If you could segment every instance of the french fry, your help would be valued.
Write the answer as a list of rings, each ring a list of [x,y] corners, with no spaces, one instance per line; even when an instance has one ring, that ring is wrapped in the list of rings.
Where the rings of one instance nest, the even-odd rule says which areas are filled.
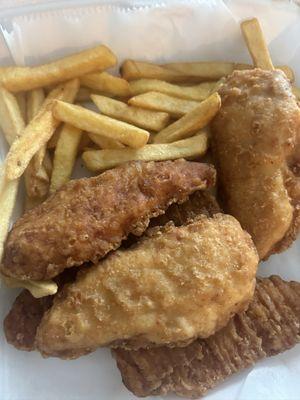
[[[126,147],[120,142],[116,140],[103,136],[97,134],[93,134],[91,133],[87,136],[89,136],[91,140],[101,148],[104,149],[121,149]]]
[[[8,277],[4,275],[2,275],[2,279],[8,288],[23,288],[27,289],[31,293],[33,297],[38,298],[56,294],[58,289],[58,288],[57,284],[53,281],[52,280],[46,281],[30,281],[32,280],[26,281]]]
[[[227,62],[215,61],[217,62],[208,62],[199,61],[195,62],[178,62],[161,65],[164,67],[176,71],[180,72],[187,77],[186,81],[195,82],[204,81],[217,80],[232,73],[234,70],[238,70],[253,69],[253,65],[241,63]],[[284,65],[285,66],[276,66],[276,68],[282,70],[286,75],[290,81],[294,82],[294,73],[292,69],[288,66]]]
[[[149,136],[149,132],[123,122],[118,121],[106,116],[104,116],[79,106],[73,105],[60,101],[56,101],[53,110],[54,116],[59,120],[74,126],[90,133],[94,133],[111,139],[118,140],[122,143],[133,148],[138,148],[143,146],[147,143]]]
[[[152,110],[165,112],[172,116],[172,117],[179,118],[191,111],[199,105],[199,102],[190,100],[182,99],[170,96],[166,94],[155,92],[149,92],[131,98],[128,102],[130,105],[147,109]]]
[[[216,82],[207,82],[201,83],[197,85],[191,86],[180,86],[163,81],[152,79],[141,79],[134,81],[130,82],[130,88],[133,96],[149,92],[158,92],[183,99],[201,101],[208,97],[210,95],[216,84]]]
[[[26,96],[26,92],[19,92],[15,94],[21,113],[22,116],[24,121],[26,122],[26,105],[27,101]]]
[[[253,61],[254,65],[259,68],[269,70],[273,70],[274,68],[264,36],[259,22],[256,18],[255,18],[241,22],[241,30],[243,34],[244,38]]]
[[[101,45],[91,49],[85,50],[50,63],[34,67],[11,67],[0,74],[0,84],[2,84],[9,90],[14,92],[31,90],[45,86],[60,83],[92,72],[106,69],[115,65],[117,60],[114,54],[105,46]]]
[[[97,150],[87,151],[82,154],[82,157],[88,169],[99,172],[107,169],[112,168],[125,162],[137,160],[146,161],[156,161],[171,160],[179,158],[195,158],[204,155],[207,149],[207,135],[203,133],[199,135],[172,143],[164,144],[148,144],[142,148],[136,150],[127,148],[118,150]]]
[[[15,96],[4,88],[0,86],[0,125],[6,139],[10,146],[19,134],[24,130],[25,126],[17,100]]]
[[[47,148],[50,149],[55,149],[57,145],[58,140],[60,135],[60,128],[58,128],[53,134],[47,143]]]
[[[54,89],[47,97],[38,113],[28,125],[27,125],[22,134],[12,145],[6,159],[6,170],[7,178],[11,180],[20,177],[28,165],[31,159],[38,150],[44,145],[45,145],[59,124],[59,120],[54,117],[52,111],[54,103],[53,98],[53,91],[55,94],[56,98],[72,102],[75,98],[78,90],[79,84],[78,80],[75,79],[58,88]]]
[[[94,91],[98,91],[102,93],[118,97],[130,97],[130,89],[129,84],[126,80],[119,77],[114,76],[106,72],[101,73],[94,73],[85,75],[80,78],[80,81],[82,85],[91,89]]]
[[[221,101],[220,97],[217,92],[212,95],[202,102],[194,109],[172,124],[158,133],[154,139],[154,143],[165,143],[174,142],[191,136],[198,130],[204,127],[208,124],[218,111],[221,105]]]
[[[2,165],[0,172],[0,263],[2,258],[3,253],[4,245],[7,235],[9,227],[10,220],[12,215],[16,199],[18,188],[19,181],[17,180],[7,181],[5,174],[5,169]]]
[[[132,60],[125,60],[121,67],[120,71],[123,78],[129,81],[134,80],[145,78],[152,79],[156,79],[163,80],[169,82],[185,82],[188,77],[180,72],[169,69],[159,65],[147,62],[136,61]]]
[[[72,173],[78,150],[78,148],[81,138],[81,130],[68,124],[64,124],[59,137],[55,151],[54,155],[53,164],[53,169],[51,178],[50,189],[50,194],[55,192],[64,184],[69,181]]]
[[[108,116],[131,124],[145,129],[155,131],[159,131],[163,129],[168,123],[170,119],[169,115],[166,113],[147,110],[133,106],[129,106],[123,102],[108,98],[104,96],[96,95],[91,95],[91,98],[101,112],[103,114]]]
[[[43,145],[33,157],[30,161],[26,169],[24,174],[25,182],[25,186],[28,197],[33,198],[42,198],[46,196],[48,192],[49,188],[49,177],[45,168],[43,164],[46,152],[46,145]],[[27,121],[30,122],[39,111],[45,99],[44,93],[43,89],[35,89],[27,93]]]

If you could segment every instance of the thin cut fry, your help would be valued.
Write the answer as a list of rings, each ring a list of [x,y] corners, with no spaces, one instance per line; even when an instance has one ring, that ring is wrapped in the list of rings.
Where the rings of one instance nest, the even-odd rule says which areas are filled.
[[[69,181],[71,176],[76,158],[81,137],[81,130],[65,123],[60,133],[60,136],[58,140],[54,155],[53,164],[53,169],[51,178],[50,189],[50,195],[56,191],[64,184]]]
[[[7,89],[14,92],[30,90],[41,87],[66,81],[92,72],[106,69],[115,65],[117,60],[114,54],[105,46],[101,45],[94,48],[83,51],[66,57],[50,63],[34,67],[11,67],[0,75],[0,83],[4,85]]]
[[[218,111],[221,105],[221,101],[220,97],[216,92],[209,97],[198,105],[199,106],[182,117],[182,118],[170,125],[166,128],[157,134],[154,140],[154,143],[165,143],[172,142],[192,136],[196,131],[202,128],[208,124]]]
[[[163,129],[168,123],[170,118],[167,113],[146,110],[128,105],[122,102],[102,96],[98,95],[91,95],[91,98],[103,115],[107,115],[111,117],[137,126],[146,129],[154,131],[159,131]]]
[[[4,88],[0,86],[0,125],[2,130],[9,145],[11,145],[18,135],[24,130],[25,126],[17,100],[15,96]]]
[[[27,126],[20,137],[14,142],[7,156],[6,163],[6,173],[8,179],[15,179],[21,176],[33,156],[49,139],[59,124],[59,121],[52,115],[52,109],[54,104],[52,100],[53,96],[53,92],[55,92],[57,98],[67,101],[74,101],[78,90],[79,84],[78,80],[73,80],[68,82],[59,89],[54,89],[48,96],[44,102],[39,112]]]
[[[33,297],[38,298],[56,294],[58,289],[58,288],[57,284],[53,281],[52,280],[46,281],[30,281],[32,280],[26,281],[20,280],[15,278],[11,278],[4,275],[1,275],[2,279],[8,288],[24,288],[28,290],[29,290]]]
[[[190,100],[181,99],[174,97],[170,96],[166,94],[155,92],[149,92],[131,98],[128,102],[130,105],[143,108],[152,110],[165,112],[172,116],[172,117],[179,118],[191,111],[199,105],[199,102]]]
[[[54,115],[57,119],[67,123],[85,131],[107,137],[111,139],[118,140],[122,143],[134,148],[138,148],[144,146],[147,142],[150,134],[146,131],[123,122],[118,121],[106,116],[104,116],[79,106],[68,104],[61,101],[56,101],[53,110]]]
[[[33,157],[27,167],[24,174],[25,181],[25,185],[27,196],[31,197],[42,198],[47,195],[49,188],[49,176],[43,164],[45,158],[46,150],[46,144],[39,149],[39,150]],[[43,89],[35,89],[27,93],[27,121],[30,122],[39,111],[45,99],[44,93]]]
[[[129,81],[143,78],[163,80],[169,82],[185,82],[188,77],[180,72],[175,71],[156,64],[145,62],[130,60],[125,60],[121,67],[120,71],[123,78]]]
[[[198,61],[196,62],[179,62],[164,64],[163,67],[177,71],[187,76],[187,81],[195,81],[216,80],[221,78],[230,74],[235,70],[239,70],[252,69],[254,65],[239,63],[218,61],[214,62],[208,62]],[[284,65],[285,66],[278,66],[275,68],[282,70],[291,81],[294,81],[294,73],[292,69],[288,66]]]
[[[94,134],[90,133],[89,135],[90,139],[102,149],[121,149],[126,147],[120,142],[116,140],[103,136],[96,134]]]
[[[4,166],[2,167],[0,173],[0,263],[3,253],[4,245],[7,235],[9,227],[10,220],[12,215],[16,199],[18,188],[19,181],[17,180],[8,181],[5,176]]]
[[[216,82],[207,82],[201,83],[197,85],[191,86],[180,86],[163,81],[152,79],[141,79],[134,81],[130,82],[130,88],[133,96],[153,91],[162,93],[179,98],[191,100],[202,101],[210,95],[216,84]]]
[[[27,104],[26,96],[26,92],[19,92],[15,94],[17,95],[16,96],[17,100],[21,113],[23,119],[26,123],[26,102]]]
[[[91,89],[94,91],[98,91],[102,93],[118,97],[130,97],[130,89],[129,84],[126,80],[119,77],[114,76],[106,72],[101,73],[94,73],[85,75],[80,78],[80,81],[82,85]]]
[[[273,70],[274,68],[264,36],[259,22],[256,17],[252,19],[241,22],[241,29],[249,51],[253,61],[254,65],[259,68],[269,70]]]
[[[179,158],[196,158],[204,155],[207,149],[207,135],[204,133],[193,137],[172,143],[164,144],[149,144],[140,149],[135,150],[133,149],[109,150],[97,150],[87,151],[83,153],[82,157],[88,169],[99,172],[107,169],[112,168],[125,162],[137,160],[148,161],[156,161],[171,160]]]

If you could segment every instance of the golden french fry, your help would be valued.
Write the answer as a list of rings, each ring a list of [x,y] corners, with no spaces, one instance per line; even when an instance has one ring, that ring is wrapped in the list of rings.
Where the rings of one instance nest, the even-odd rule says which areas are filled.
[[[169,69],[159,65],[147,62],[136,61],[132,60],[125,60],[121,67],[120,71],[123,78],[129,81],[143,78],[163,80],[169,82],[185,82],[188,77],[180,72]]]
[[[138,148],[143,146],[147,143],[149,136],[149,132],[123,122],[118,121],[106,116],[101,115],[97,113],[76,105],[72,105],[61,101],[56,101],[53,110],[54,116],[59,120],[74,126],[90,133],[94,133],[111,139],[118,140],[122,143],[134,148]]]
[[[78,148],[81,138],[81,130],[68,124],[64,124],[59,137],[55,151],[54,156],[53,163],[53,167],[50,186],[50,194],[56,191],[64,184],[69,181],[72,173],[78,150]]]
[[[14,92],[30,90],[41,87],[66,81],[92,72],[106,69],[115,65],[117,60],[114,54],[105,46],[101,45],[91,49],[85,50],[50,63],[34,67],[11,67],[0,74],[0,83],[4,85],[7,89]]]
[[[207,82],[201,83],[197,85],[191,86],[180,86],[163,81],[152,79],[142,79],[130,82],[130,88],[133,96],[149,92],[158,92],[183,99],[201,101],[208,97],[214,89],[216,82]]]
[[[0,172],[0,263],[3,253],[4,245],[7,235],[10,221],[13,211],[16,200],[17,193],[18,189],[19,180],[14,180],[10,181],[6,180],[5,169],[2,165]]]
[[[26,96],[26,92],[19,92],[15,94],[16,96],[17,101],[20,109],[23,120],[26,122],[26,113],[27,115],[26,106],[27,101]]]
[[[91,133],[88,135],[91,140],[101,148],[104,149],[121,149],[126,147],[120,142],[116,140],[106,137],[97,134],[93,134]],[[87,145],[84,147],[88,147]]]
[[[212,95],[202,102],[194,109],[172,124],[158,133],[154,139],[154,143],[167,143],[177,141],[191,136],[198,130],[204,127],[208,124],[218,111],[221,105],[221,99],[217,92]]]
[[[26,281],[13,278],[2,275],[1,277],[7,287],[12,288],[24,288],[30,291],[33,297],[38,298],[56,294],[58,289],[57,285],[53,280],[45,281],[32,281],[30,280]]]
[[[114,76],[106,72],[101,73],[94,73],[85,75],[80,78],[80,81],[82,85],[91,89],[94,91],[98,91],[102,93],[118,97],[130,97],[130,89],[129,84],[126,80],[119,77]]]
[[[95,171],[101,171],[112,168],[125,162],[138,160],[147,161],[156,161],[171,160],[179,158],[195,158],[204,155],[207,149],[207,135],[203,133],[199,135],[172,143],[164,144],[148,144],[142,148],[136,150],[127,148],[126,149],[112,150],[97,150],[87,151],[82,154],[82,157],[88,169]]]
[[[253,69],[253,65],[241,63],[227,62],[218,61],[214,62],[208,62],[199,61],[195,62],[179,62],[164,64],[163,67],[174,70],[186,75],[187,77],[186,81],[194,81],[217,80],[232,73],[234,70],[238,70]],[[286,74],[288,78],[292,81],[294,80],[294,74],[292,69],[285,65],[283,66],[278,66],[275,68],[282,70]]]
[[[274,68],[269,52],[262,30],[259,22],[256,18],[255,18],[241,22],[241,29],[249,51],[253,61],[254,65],[259,68],[269,70],[273,70]]]
[[[101,112],[103,114],[116,119],[126,122],[145,129],[155,131],[159,131],[163,129],[168,123],[170,119],[169,115],[166,113],[147,110],[133,106],[129,106],[123,102],[108,98],[108,97],[97,95],[91,95],[91,98]]]
[[[27,93],[27,119],[28,123],[31,121],[40,109],[45,99],[44,89],[40,88],[39,89],[35,89]]]
[[[182,99],[170,96],[169,95],[157,92],[149,92],[131,98],[128,102],[130,105],[147,109],[158,111],[166,112],[173,117],[177,118],[181,117],[187,113],[191,111],[199,105],[199,102],[190,100]]]
[[[15,179],[21,176],[28,165],[31,159],[34,155],[49,139],[59,124],[59,120],[54,117],[52,111],[54,103],[53,98],[53,93],[51,92],[46,99],[38,113],[26,127],[19,138],[12,144],[6,159],[6,174],[8,179]],[[58,98],[63,100],[72,102],[75,98],[79,87],[79,83],[76,79],[66,83],[62,88],[56,89],[53,90]]]
[[[0,86],[0,125],[6,139],[10,146],[19,134],[24,130],[25,126],[19,106],[16,97],[11,93],[4,88]]]

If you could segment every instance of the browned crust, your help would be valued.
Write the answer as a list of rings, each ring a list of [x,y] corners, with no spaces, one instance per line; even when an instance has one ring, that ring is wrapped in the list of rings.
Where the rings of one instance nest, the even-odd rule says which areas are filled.
[[[236,315],[226,327],[207,339],[197,339],[185,348],[172,348],[164,347],[134,351],[129,351],[122,349],[113,350],[113,354],[116,359],[124,383],[128,389],[138,396],[157,395],[164,395],[170,392],[174,392],[178,395],[193,398],[201,396],[231,375],[252,365],[260,359],[280,353],[292,347],[300,341],[300,283],[294,282],[286,282],[277,276],[264,279],[258,279],[254,297],[247,311]]]
[[[39,206],[31,210],[16,222],[8,237],[5,248],[2,271],[6,275],[23,279],[43,280],[56,276],[66,268],[78,265],[88,261],[96,262],[110,251],[119,247],[122,241],[131,233],[141,235],[147,227],[150,219],[163,213],[170,204],[185,201],[190,194],[198,190],[202,190],[214,184],[215,178],[215,170],[211,165],[181,160],[161,162],[131,162],[92,178],[88,178],[71,181],[55,194]]]

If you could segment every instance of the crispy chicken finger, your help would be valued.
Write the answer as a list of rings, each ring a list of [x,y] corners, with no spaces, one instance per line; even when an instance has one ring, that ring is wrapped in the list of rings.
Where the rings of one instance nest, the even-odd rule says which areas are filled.
[[[219,182],[224,211],[236,217],[244,229],[250,233],[258,250],[261,259],[267,258],[270,254],[282,251],[295,239],[300,227],[300,110],[291,89],[290,83],[281,71],[265,71],[258,69],[252,70],[236,71],[227,79],[219,91],[222,99],[222,106],[212,125],[212,146],[217,168]]]
[[[42,204],[28,212],[16,222],[8,237],[5,247],[2,272],[6,275],[22,279],[42,280],[56,276],[66,268],[90,261],[95,263],[110,251],[119,247],[122,241],[131,233],[141,235],[147,227],[150,219],[163,213],[169,205],[175,202],[183,202],[193,191],[205,189],[215,183],[215,172],[213,167],[209,165],[181,160],[161,162],[136,162],[128,163],[93,178],[88,178],[71,181]]]
[[[222,214],[217,214],[210,218],[204,215],[185,226],[179,227],[167,225],[139,242],[128,249],[116,251],[101,262],[78,275],[76,281],[68,286],[55,298],[53,306],[44,316],[37,332],[37,347],[43,355],[65,358],[74,358],[92,351],[101,346],[112,345],[137,347],[164,344],[172,345],[181,343],[183,345],[197,337],[208,337],[226,324],[232,315],[244,309],[253,295],[258,258],[256,250],[250,237],[233,217]]]
[[[247,311],[235,315],[226,326],[214,335],[206,339],[199,339],[194,341],[186,347],[169,348],[165,346],[152,349],[141,349],[137,351],[130,351],[122,349],[113,350],[113,354],[116,359],[124,383],[128,389],[138,396],[159,395],[165,395],[170,392],[174,392],[180,396],[195,398],[202,396],[210,389],[216,386],[231,375],[252,365],[260,359],[280,353],[292,347],[300,341],[300,283],[294,282],[286,282],[276,276],[264,279],[258,279],[254,297]]]

